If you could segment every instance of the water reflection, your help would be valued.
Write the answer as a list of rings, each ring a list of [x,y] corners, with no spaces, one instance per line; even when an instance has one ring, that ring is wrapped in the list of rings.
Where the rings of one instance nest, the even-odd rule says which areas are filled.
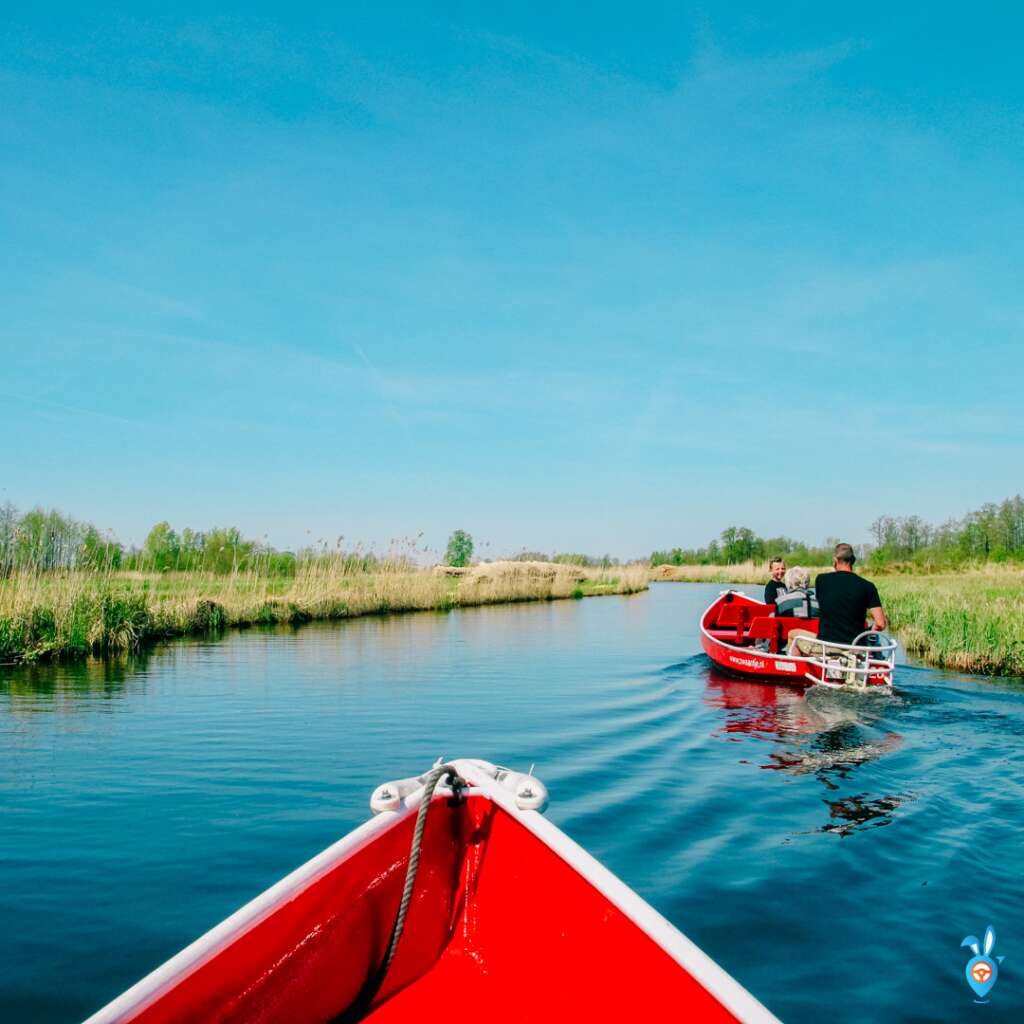
[[[777,744],[781,749],[770,751],[760,768],[816,778],[830,794],[836,794],[860,767],[883,757],[902,746],[902,737],[896,731],[879,729],[878,724],[899,699],[814,688],[807,691],[734,679],[709,666],[706,670],[705,704],[725,711],[725,720],[720,733],[732,739],[750,735]],[[891,824],[895,811],[912,797],[907,794],[876,794],[865,792],[854,795],[828,796],[823,800],[829,811],[829,819],[818,830],[845,836],[863,829]]]
[[[9,697],[9,709],[13,712],[46,712],[68,708],[83,701],[96,702],[121,696],[128,685],[137,686],[145,674],[151,653],[144,652],[135,655],[112,658],[91,658],[76,662],[20,666],[16,668],[6,667],[0,670],[0,693]]]
[[[887,825],[893,821],[893,812],[909,798],[893,796],[872,797],[866,793],[858,796],[826,801],[830,809],[831,822],[821,827],[820,831],[831,832],[844,836],[866,828]]]
[[[726,712],[722,731],[727,734],[755,735],[770,739],[807,731],[806,707],[802,692],[796,688],[771,685],[745,681],[728,676],[709,666],[705,668],[706,680],[705,704],[722,709]]]

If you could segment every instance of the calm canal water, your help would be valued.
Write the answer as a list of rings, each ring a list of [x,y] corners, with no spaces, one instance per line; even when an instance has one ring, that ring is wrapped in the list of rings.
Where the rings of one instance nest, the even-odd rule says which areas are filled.
[[[379,781],[421,771],[439,755],[480,757],[536,770],[552,791],[549,816],[678,925],[786,1022],[1024,1020],[1024,821],[1022,817],[1024,686],[901,667],[894,697],[798,692],[732,681],[714,674],[700,654],[695,622],[718,586],[669,584],[642,595],[360,620],[288,631],[232,633],[218,642],[180,642],[127,663],[0,670],[0,1021],[67,1022],[82,1018],[274,881],[368,816],[368,794]],[[989,1005],[976,1006],[964,980],[961,938],[992,923],[1006,961]]]

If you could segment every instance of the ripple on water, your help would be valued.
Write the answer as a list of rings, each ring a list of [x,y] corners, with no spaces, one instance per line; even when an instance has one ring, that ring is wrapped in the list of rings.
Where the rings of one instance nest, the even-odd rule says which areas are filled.
[[[791,690],[721,678],[702,657],[692,623],[720,587],[658,586],[644,597],[482,609],[230,635],[220,643],[174,643],[129,663],[0,670],[0,868],[0,927],[18,939],[0,960],[0,1020],[62,1021],[80,1018],[366,816],[368,795],[377,782],[420,771],[438,756],[480,756],[526,769],[533,762],[552,793],[551,818],[656,906],[790,1024],[836,1022],[967,1019],[978,1012],[962,979],[961,937],[995,924],[1001,951],[1012,957],[1024,949],[1024,825],[1021,820],[1024,688],[902,666],[891,697]],[[1024,1019],[1024,992],[1008,970],[984,1013],[989,1020]]]

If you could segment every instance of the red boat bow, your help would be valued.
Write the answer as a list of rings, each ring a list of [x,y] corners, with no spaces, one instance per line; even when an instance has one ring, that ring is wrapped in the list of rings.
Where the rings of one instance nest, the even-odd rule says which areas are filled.
[[[89,1019],[88,1024],[190,1022],[319,1024],[339,1018],[396,1021],[481,1018],[491,1022],[668,1019],[675,1021],[778,1022],[765,1008],[670,923],[536,811],[517,807],[516,794],[497,782],[501,771],[484,762],[459,760],[453,764],[469,786],[458,799],[442,789],[434,795],[427,816],[413,898],[396,954],[379,988],[372,987],[392,932],[405,877],[418,797],[409,793],[398,810],[381,813],[281,881]]]

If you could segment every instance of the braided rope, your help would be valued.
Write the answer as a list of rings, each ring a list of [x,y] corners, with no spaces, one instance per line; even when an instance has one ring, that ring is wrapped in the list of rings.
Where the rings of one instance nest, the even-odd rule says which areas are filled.
[[[403,892],[389,944],[377,976],[375,988],[378,988],[392,961],[402,934],[414,886],[419,863],[421,844],[429,808],[435,788],[443,777],[448,777],[455,792],[466,784],[451,764],[442,764],[433,768],[427,777],[416,818]]]

